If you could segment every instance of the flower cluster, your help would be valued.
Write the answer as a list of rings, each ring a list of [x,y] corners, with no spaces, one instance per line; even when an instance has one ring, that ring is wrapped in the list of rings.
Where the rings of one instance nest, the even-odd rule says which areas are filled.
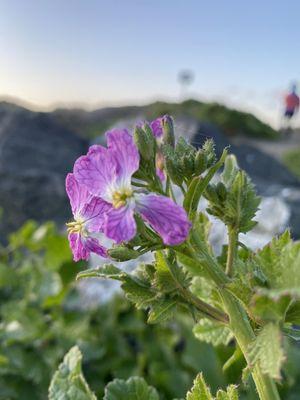
[[[165,245],[178,245],[186,239],[191,225],[184,209],[167,196],[150,191],[147,185],[136,185],[132,179],[133,174],[139,170],[140,160],[140,155],[132,137],[127,130],[116,130],[111,131],[106,133],[107,147],[96,145],[91,146],[87,154],[76,160],[73,172],[67,175],[66,182],[66,189],[69,197],[74,218],[73,222],[68,223],[69,240],[75,261],[82,259],[88,259],[91,252],[106,257],[108,252],[95,237],[95,233],[101,232],[118,244],[132,240],[137,235],[137,226],[136,219],[139,215],[146,225],[160,236]],[[161,127],[161,119],[151,124],[153,134],[156,138]]]

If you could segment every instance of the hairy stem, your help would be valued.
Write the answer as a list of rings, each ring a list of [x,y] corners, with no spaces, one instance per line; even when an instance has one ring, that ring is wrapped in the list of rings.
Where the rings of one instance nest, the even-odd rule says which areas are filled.
[[[199,258],[198,263],[205,266],[206,271],[210,274],[210,276],[219,288],[219,292],[223,302],[225,310],[229,317],[229,326],[234,335],[239,346],[249,366],[250,365],[249,352],[249,345],[255,338],[255,334],[252,328],[246,312],[237,299],[236,299],[227,291],[225,287],[228,282],[228,277],[221,268],[214,258],[206,251],[204,246],[200,239],[192,235],[192,242],[195,253]],[[275,382],[268,376],[263,373],[258,363],[253,369],[252,374],[260,400],[280,400]]]
[[[230,327],[243,354],[249,366],[250,365],[249,354],[249,344],[255,339],[255,335],[245,311],[240,304],[230,293],[225,290],[220,290],[220,294],[222,298],[226,310],[230,319]],[[257,364],[253,367],[252,375],[260,400],[280,400],[279,394],[275,382],[268,376],[263,373],[259,365]]]
[[[228,229],[228,247],[227,256],[226,269],[226,273],[230,278],[233,275],[234,261],[236,254],[237,250],[238,238],[238,234],[237,232],[234,228],[230,227]]]

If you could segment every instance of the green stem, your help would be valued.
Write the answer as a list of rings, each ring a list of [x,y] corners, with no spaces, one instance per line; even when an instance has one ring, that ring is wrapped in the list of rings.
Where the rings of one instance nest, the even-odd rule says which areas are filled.
[[[225,310],[229,317],[229,325],[244,356],[248,365],[251,365],[249,354],[249,346],[255,339],[255,334],[250,323],[246,312],[238,301],[225,288],[226,283],[228,283],[228,277],[223,271],[215,260],[207,251],[201,240],[193,234],[191,239],[195,254],[199,259],[198,263],[205,267],[210,276],[219,288],[219,292],[223,302]],[[260,400],[280,400],[280,398],[274,381],[268,376],[263,373],[259,365],[257,363],[253,369],[252,374]],[[189,254],[193,255],[192,250]]]
[[[226,270],[226,274],[230,277],[234,276],[233,275],[234,261],[236,255],[237,249],[238,237],[238,233],[234,228],[230,227],[228,229],[228,248],[227,255]]]
[[[223,300],[223,303],[230,319],[230,327],[245,358],[249,366],[250,365],[249,352],[249,345],[255,339],[255,335],[245,311],[235,298],[225,290],[220,290],[220,294]],[[260,400],[280,400],[279,394],[275,382],[268,376],[263,373],[259,365],[257,364],[253,367],[252,375]]]

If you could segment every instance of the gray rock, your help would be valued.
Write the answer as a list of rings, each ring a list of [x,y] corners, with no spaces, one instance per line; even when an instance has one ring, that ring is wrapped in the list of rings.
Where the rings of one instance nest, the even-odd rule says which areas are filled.
[[[60,224],[64,223],[70,216],[69,206],[66,197],[64,185],[66,173],[70,171],[76,158],[86,151],[88,146],[87,142],[62,127],[47,113],[36,113],[3,102],[0,107],[0,207],[3,211],[0,221],[0,234],[3,240],[8,233],[17,229],[28,219],[33,219],[39,222],[53,220]]]

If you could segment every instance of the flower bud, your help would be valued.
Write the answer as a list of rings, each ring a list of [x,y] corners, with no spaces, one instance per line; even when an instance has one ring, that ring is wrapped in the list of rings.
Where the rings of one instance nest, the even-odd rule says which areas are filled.
[[[180,186],[182,184],[183,180],[183,174],[179,166],[174,157],[170,156],[166,156],[168,157],[165,157],[165,169],[170,178],[175,184]]]
[[[199,175],[205,171],[207,167],[207,163],[206,156],[203,150],[201,149],[197,151],[195,159],[194,170],[195,175]]]
[[[209,184],[206,188],[205,193],[204,193],[207,200],[213,203],[219,203],[219,198],[216,190],[216,186],[215,185],[211,185]]]
[[[217,187],[216,185],[216,190],[217,194],[220,199],[220,200],[225,201],[227,196],[227,191],[225,186],[222,182],[218,182]]]
[[[156,142],[151,130],[148,125],[145,124],[143,128],[136,126],[135,130],[133,135],[135,143],[142,157],[145,161],[148,161],[154,159],[155,155],[156,146]]]
[[[187,154],[185,154],[180,160],[180,165],[183,173],[185,177],[189,178],[193,175],[194,171],[194,158],[193,154],[189,153]]]
[[[127,261],[133,259],[135,259],[140,256],[140,253],[138,251],[131,249],[128,248],[124,246],[117,246],[108,250],[108,255],[113,259],[117,261]]]
[[[165,115],[162,119],[163,138],[163,143],[172,146],[174,149],[175,145],[175,140],[174,127],[173,120],[169,115]]]

